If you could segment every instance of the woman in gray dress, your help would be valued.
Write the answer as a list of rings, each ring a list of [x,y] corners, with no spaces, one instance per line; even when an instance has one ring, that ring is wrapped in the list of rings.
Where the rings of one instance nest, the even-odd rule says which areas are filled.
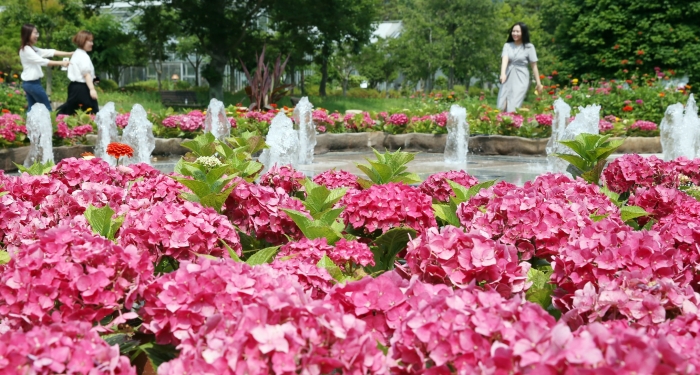
[[[541,92],[542,88],[536,61],[538,61],[534,45],[530,44],[529,32],[527,27],[524,23],[520,22],[512,26],[510,32],[508,39],[503,48],[500,81],[503,84],[499,91],[497,105],[498,109],[505,112],[513,112],[522,105],[528,90],[530,82],[529,71],[527,65],[531,65],[536,81],[536,90]]]

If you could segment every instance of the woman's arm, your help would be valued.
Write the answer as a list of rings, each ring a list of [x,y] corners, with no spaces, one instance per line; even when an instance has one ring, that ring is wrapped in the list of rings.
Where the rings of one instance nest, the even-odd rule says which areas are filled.
[[[536,91],[541,92],[543,87],[541,83],[539,71],[537,66],[537,62],[532,62],[531,64],[534,76],[535,76],[536,84]]]
[[[98,98],[93,82],[93,79],[90,73],[85,73],[84,76],[87,85],[90,91],[90,95],[92,99],[97,100]]]
[[[507,55],[503,55],[505,56],[502,56],[501,70],[500,77],[500,81],[502,84],[505,83],[506,79],[506,70],[509,60]]]
[[[49,60],[47,66],[59,66],[68,67],[70,63],[69,61],[61,61]]]
[[[59,57],[72,57],[72,56],[74,52],[68,52],[60,51],[56,50],[54,53],[54,56]]]

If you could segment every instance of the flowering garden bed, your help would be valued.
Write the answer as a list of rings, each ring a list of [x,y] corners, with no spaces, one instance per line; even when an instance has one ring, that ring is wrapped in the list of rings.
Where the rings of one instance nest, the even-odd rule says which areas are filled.
[[[600,185],[548,173],[520,187],[504,182],[484,182],[460,171],[438,173],[421,182],[404,168],[413,156],[401,152],[381,154],[363,169],[365,177],[331,169],[309,180],[289,167],[277,167],[260,176],[262,166],[251,158],[261,147],[259,136],[232,138],[231,147],[214,141],[220,156],[213,156],[212,138],[201,137],[187,144],[195,156],[180,162],[173,175],[165,175],[144,164],[112,168],[99,159],[64,159],[54,167],[38,166],[19,176],[0,176],[0,257],[0,372],[47,373],[136,374],[134,364],[146,357],[159,374],[209,373],[226,374],[373,374],[406,373],[443,374],[668,373],[691,374],[700,370],[699,264],[700,218],[700,159],[667,161],[625,154],[606,167]]]

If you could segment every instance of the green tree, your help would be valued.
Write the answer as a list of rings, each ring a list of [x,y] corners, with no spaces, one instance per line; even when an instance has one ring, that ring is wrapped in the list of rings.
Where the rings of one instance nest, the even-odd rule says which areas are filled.
[[[195,72],[195,85],[200,87],[200,77],[199,70],[204,58],[202,51],[203,49],[198,39],[193,36],[182,36],[177,39],[174,49],[176,56],[187,61],[191,65]]]
[[[375,23],[379,17],[379,8],[382,0],[329,0],[321,2],[313,0],[297,0],[295,6],[306,11],[302,12],[290,12],[288,8],[278,7],[272,14],[272,20],[278,24],[277,28],[284,33],[294,28],[303,32],[313,46],[314,60],[320,69],[321,77],[319,92],[320,96],[326,96],[326,88],[329,76],[329,62],[334,51],[341,46],[350,48],[354,51],[359,51],[360,47],[368,42]]]
[[[396,78],[398,71],[396,53],[392,47],[393,39],[378,38],[375,42],[365,46],[357,57],[357,69],[360,74],[368,79],[370,88],[376,88],[380,82],[389,82]]]
[[[85,20],[83,27],[94,34],[94,46],[91,55],[91,59],[95,68],[96,72],[108,72],[114,80],[118,82],[121,74],[125,66],[130,66],[144,64],[145,60],[137,55],[137,47],[134,36],[126,31],[124,25],[116,19],[111,14],[104,14],[100,15],[95,15]]]
[[[134,20],[135,31],[139,37],[139,47],[137,47],[138,53],[149,60],[153,64],[157,77],[159,91],[162,91],[162,80],[163,62],[168,60],[168,53],[172,48],[173,38],[177,32],[177,15],[171,10],[162,5],[148,5],[141,8],[142,14]]]
[[[6,7],[1,16],[4,26],[16,29],[17,49],[19,48],[19,39],[21,25],[25,23],[35,24],[41,35],[38,42],[38,47],[49,48],[54,48],[61,46],[70,48],[69,40],[76,31],[76,26],[81,24],[80,3],[74,0],[6,0],[4,6]],[[47,95],[52,95],[52,85],[53,71],[49,67],[45,70],[46,86]]]
[[[572,0],[545,0],[542,8],[544,28],[555,36],[554,51],[559,58],[560,72],[584,78],[608,77],[621,74],[625,70],[633,70],[640,75],[646,73],[652,74],[655,66],[688,74],[693,82],[700,82],[700,61],[696,58],[700,53],[700,2],[677,0],[654,1],[634,0],[602,0],[594,1]]]

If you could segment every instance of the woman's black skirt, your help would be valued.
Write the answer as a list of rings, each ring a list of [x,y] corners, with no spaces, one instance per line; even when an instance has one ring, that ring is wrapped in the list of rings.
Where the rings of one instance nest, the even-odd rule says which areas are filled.
[[[68,97],[66,102],[58,108],[58,114],[72,115],[75,114],[77,110],[88,111],[92,114],[98,113],[99,109],[98,102],[90,97],[89,89],[86,83],[78,82],[71,82],[68,87]]]

